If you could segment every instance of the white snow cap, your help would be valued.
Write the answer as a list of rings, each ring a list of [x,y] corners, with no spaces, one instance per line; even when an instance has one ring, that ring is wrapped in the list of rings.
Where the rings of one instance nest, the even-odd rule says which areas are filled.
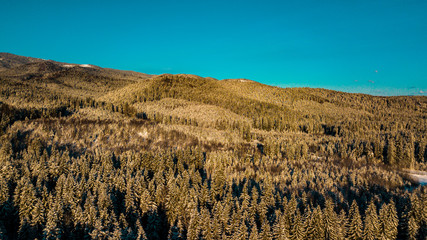
[[[80,67],[92,68],[91,67],[93,66],[89,64],[81,64]]]

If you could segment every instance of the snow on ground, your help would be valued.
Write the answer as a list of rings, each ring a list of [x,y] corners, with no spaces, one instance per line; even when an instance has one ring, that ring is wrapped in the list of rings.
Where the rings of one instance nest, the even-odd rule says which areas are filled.
[[[427,172],[423,171],[408,170],[404,171],[415,181],[422,185],[426,185],[427,183]]]
[[[409,174],[412,178],[420,184],[422,185],[426,185],[427,183],[427,175],[413,174]]]
[[[71,65],[65,64],[67,65],[63,65],[63,67],[75,67],[75,65]]]
[[[246,79],[236,79],[240,82],[254,82],[252,80]]]
[[[145,139],[148,138],[148,134],[147,130],[142,131],[144,132],[138,132],[138,135],[143,138]]]
[[[92,66],[88,64],[81,64],[80,67],[91,68]]]

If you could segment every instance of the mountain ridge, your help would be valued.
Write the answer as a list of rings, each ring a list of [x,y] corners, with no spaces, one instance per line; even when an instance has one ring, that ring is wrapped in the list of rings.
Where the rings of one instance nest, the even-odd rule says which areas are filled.
[[[76,67],[79,69],[86,69],[90,71],[92,69],[101,69],[107,72],[109,71],[113,73],[125,73],[128,75],[139,75],[144,76],[147,78],[157,76],[150,74],[142,73],[130,70],[121,70],[109,68],[105,68],[90,64],[79,64],[73,63],[59,62],[52,60],[47,60],[39,58],[21,56],[10,53],[4,52],[0,52],[0,71],[3,71],[12,69],[15,67],[31,64],[37,65],[38,64],[45,65],[51,62],[51,66],[61,67],[67,69],[71,69]],[[219,80],[211,77],[203,77],[192,74],[169,74],[184,77],[182,76],[190,77],[194,77],[220,81],[238,83],[236,82],[247,83],[251,83],[260,84],[271,87],[276,87],[282,89],[308,89],[316,91],[321,90],[330,91],[338,93],[353,94],[359,94],[363,95],[374,96],[373,95],[362,93],[351,93],[329,89],[323,88],[299,87],[286,87],[286,88],[264,84],[253,80],[243,78],[229,79],[223,79]],[[398,96],[375,96],[376,97],[400,97]],[[168,73],[160,74],[161,75],[168,75]],[[42,68],[41,71],[45,71]]]
[[[314,88],[283,88],[271,86],[246,79],[229,79],[219,80],[208,77],[202,77],[190,74],[166,74],[156,75],[109,69],[88,65],[73,64],[23,57],[11,54],[2,54],[4,63],[7,55],[16,62],[0,72],[1,92],[0,101],[17,107],[30,106],[38,108],[49,107],[56,107],[70,101],[85,101],[89,98],[101,104],[111,104],[121,106],[127,105],[136,111],[147,111],[145,105],[160,101],[164,104],[171,106],[177,105],[175,99],[189,103],[188,109],[183,109],[184,112],[192,112],[189,106],[204,106],[211,111],[216,108],[217,113],[230,111],[247,119],[252,119],[252,124],[259,125],[268,124],[266,128],[291,129],[299,128],[293,122],[311,118],[313,114],[318,116],[327,125],[331,125],[335,121],[346,121],[348,113],[357,118],[376,115],[388,118],[388,106],[400,110],[403,103],[415,110],[413,114],[425,114],[427,110],[427,97],[419,96],[397,97],[381,97],[364,94],[348,93],[331,90]],[[263,123],[264,119],[270,119],[271,123]],[[199,121],[207,121],[199,116]],[[162,114],[167,114],[165,110],[161,110]],[[155,110],[150,107],[154,114]]]

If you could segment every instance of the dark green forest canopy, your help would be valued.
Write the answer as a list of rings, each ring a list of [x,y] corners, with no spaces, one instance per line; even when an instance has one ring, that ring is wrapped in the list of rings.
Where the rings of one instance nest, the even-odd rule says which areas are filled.
[[[0,75],[0,239],[287,239],[427,239],[427,187],[416,180],[427,171],[427,97],[380,97],[339,92],[324,89],[272,87],[244,79],[219,80],[183,74],[151,76],[146,74],[102,68],[90,65],[70,64],[6,54],[1,54]]]

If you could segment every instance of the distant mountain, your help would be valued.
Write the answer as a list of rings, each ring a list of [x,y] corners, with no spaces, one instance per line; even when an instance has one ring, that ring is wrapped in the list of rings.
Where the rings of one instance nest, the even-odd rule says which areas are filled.
[[[84,98],[91,97],[98,97],[108,92],[122,87],[151,77],[151,75],[129,71],[125,71],[99,67],[94,65],[82,64],[63,63],[50,60],[45,60],[34,58],[19,56],[7,53],[0,53],[1,58],[0,79],[0,90],[7,95],[12,91],[13,98],[4,101],[19,105],[26,102],[33,106],[40,107],[47,103],[43,101],[38,101],[36,96],[43,98],[50,97],[55,99],[55,96]]]
[[[21,56],[8,53],[4,53],[0,52],[0,71],[3,70],[8,69],[22,65],[32,63],[39,62],[43,62],[44,60],[36,58],[28,57]]]

